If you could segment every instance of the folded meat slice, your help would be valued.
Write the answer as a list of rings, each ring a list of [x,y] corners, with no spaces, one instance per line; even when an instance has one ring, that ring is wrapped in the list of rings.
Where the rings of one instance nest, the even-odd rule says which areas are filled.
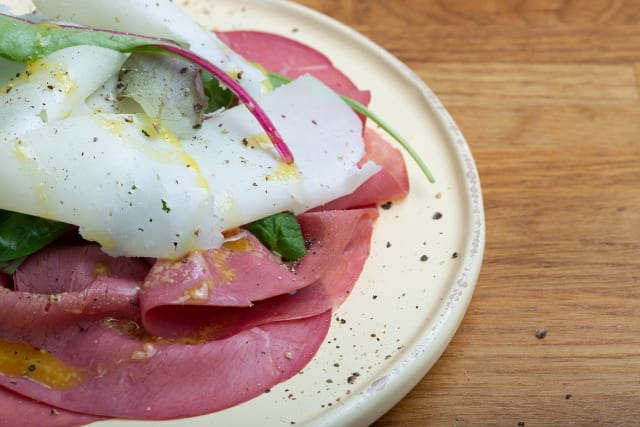
[[[236,275],[249,281],[245,284],[233,281],[210,288],[214,297],[210,305],[171,298],[163,302],[161,298],[168,296],[165,287],[196,286],[190,275],[195,271],[189,262],[157,261],[141,289],[136,278],[99,275],[82,289],[52,295],[0,289],[0,358],[0,385],[14,392],[65,410],[102,416],[159,419],[182,417],[213,412],[252,398],[300,371],[313,357],[327,333],[332,310],[350,293],[368,255],[373,223],[378,215],[375,209],[306,213],[299,218],[304,235],[311,242],[308,253],[295,270],[289,270],[254,241],[251,251],[223,249],[202,254],[206,267],[200,280],[207,285],[212,277],[232,277],[242,263],[246,273]],[[74,270],[65,256],[54,253],[62,248],[54,248],[23,266],[24,286],[29,285],[29,269],[34,268],[37,276],[45,263],[53,264],[56,277],[71,277],[67,270]],[[233,294],[242,304],[238,307],[215,307],[215,289],[221,289],[222,300]],[[275,281],[252,273],[253,267],[262,271],[279,270],[291,280]],[[80,270],[91,268],[84,256],[92,249],[66,248],[76,256]],[[256,285],[255,279],[264,282],[268,292]],[[177,278],[177,283],[163,283],[163,279]]]
[[[375,208],[307,213],[298,217],[303,233],[310,245],[308,253],[294,268],[282,263],[270,254],[266,248],[250,236],[221,249],[194,253],[182,261],[160,261],[153,267],[142,288],[140,299],[145,329],[155,335],[166,337],[174,337],[204,333],[213,338],[228,336],[244,328],[269,322],[308,317],[336,307],[346,298],[360,273],[368,255],[373,223],[377,216]]]
[[[409,181],[405,163],[401,152],[375,131],[369,128],[365,128],[364,135],[366,154],[361,162],[372,161],[381,166],[381,170],[371,177],[352,193],[341,197],[324,205],[314,209],[316,211],[350,209],[371,206],[377,203],[397,200],[406,196],[409,191]]]
[[[101,251],[99,246],[94,244],[67,247],[63,246],[53,246],[40,251],[30,257],[19,267],[14,275],[14,290],[45,294],[52,294],[81,291],[87,288],[100,276],[107,276],[113,279],[120,278],[142,283],[148,273],[150,266],[145,260],[137,258],[119,257],[111,257]]]
[[[95,418],[68,411],[111,417],[155,419],[170,419],[213,412],[243,402],[296,374],[310,361],[327,334],[332,310],[349,295],[367,257],[373,223],[377,216],[375,209],[305,213],[298,218],[311,244],[308,255],[296,266],[284,265],[250,236],[215,252],[195,252],[176,264],[158,260],[144,281],[141,277],[148,267],[145,260],[105,260],[91,248],[52,248],[25,262],[13,281],[0,276],[0,424],[13,425],[20,419],[33,420],[32,425],[68,426],[89,422]],[[249,59],[290,77],[310,72],[340,93],[367,105],[370,93],[359,90],[319,52],[281,37],[251,32],[221,33],[220,37]],[[356,192],[333,205],[345,207],[367,206],[406,194],[408,186],[406,173],[396,150],[366,130],[368,155],[385,165],[386,172],[375,175]],[[170,289],[164,281],[174,282],[176,289]],[[47,413],[60,416],[49,421]],[[75,272],[69,270],[75,258]]]
[[[287,379],[301,370],[315,354],[327,332],[331,317],[329,311],[319,315],[299,320],[273,323],[245,330],[225,340],[185,342],[155,339],[136,335],[136,329],[128,322],[110,320],[75,329],[52,330],[34,351],[34,345],[18,344],[11,336],[0,339],[0,352],[10,355],[17,354],[15,365],[3,364],[4,375],[0,375],[0,385],[33,399],[58,408],[89,414],[125,418],[166,419],[198,415],[223,409],[259,395],[275,384]],[[64,334],[66,345],[54,353],[44,349],[60,346],[56,343],[60,334]],[[8,366],[14,366],[19,375],[7,375]]]

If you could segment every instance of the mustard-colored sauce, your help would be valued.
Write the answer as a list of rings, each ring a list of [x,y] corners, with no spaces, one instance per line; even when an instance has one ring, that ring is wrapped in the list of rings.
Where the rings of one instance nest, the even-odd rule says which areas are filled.
[[[108,264],[100,262],[99,262],[97,263],[96,263],[93,269],[93,275],[94,277],[103,276],[107,276],[111,274],[111,268]]]
[[[81,383],[85,376],[85,370],[81,368],[71,366],[65,363],[48,351],[26,344],[0,340],[0,373],[10,377],[27,378],[55,390],[63,390],[71,388]]]
[[[271,174],[266,176],[268,180],[281,181],[295,182],[299,182],[303,179],[295,163],[289,164],[281,163],[275,171]]]

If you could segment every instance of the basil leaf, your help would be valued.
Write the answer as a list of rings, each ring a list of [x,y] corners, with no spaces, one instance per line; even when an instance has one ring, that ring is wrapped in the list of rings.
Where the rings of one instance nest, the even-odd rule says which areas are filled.
[[[73,227],[68,224],[53,221],[37,217],[3,210],[0,210],[0,262],[5,263],[19,259],[35,252],[57,239],[64,233]]]
[[[284,261],[294,261],[303,257],[306,253],[306,248],[304,238],[299,224],[295,216],[290,213],[286,212],[273,215],[254,222],[244,227],[264,244],[268,248],[273,252],[281,256]]]

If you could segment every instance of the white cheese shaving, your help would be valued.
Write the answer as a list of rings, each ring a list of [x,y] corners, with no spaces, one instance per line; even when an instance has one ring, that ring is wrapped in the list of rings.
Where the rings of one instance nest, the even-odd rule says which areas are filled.
[[[261,97],[260,104],[273,121],[297,159],[291,166],[282,163],[257,122],[244,106],[235,107],[205,122],[196,139],[180,140],[162,129],[155,128],[144,115],[120,114],[100,108],[89,108],[85,100],[90,93],[106,93],[125,56],[102,48],[81,46],[62,50],[29,66],[28,78],[15,79],[11,90],[0,93],[1,115],[12,119],[2,121],[0,132],[1,182],[14,184],[3,187],[0,208],[44,217],[78,225],[83,237],[100,243],[106,252],[113,255],[177,258],[190,251],[220,246],[223,231],[281,211],[301,212],[352,192],[379,169],[370,162],[361,168],[357,165],[364,153],[360,119],[334,92],[308,75]]]
[[[52,19],[77,23],[85,26],[123,32],[128,32],[185,43],[189,45],[190,50],[213,63],[235,78],[240,74],[239,83],[254,97],[267,90],[270,85],[261,70],[249,63],[223,43],[213,32],[205,30],[183,11],[169,0],[57,0],[34,0],[34,4],[40,12]]]

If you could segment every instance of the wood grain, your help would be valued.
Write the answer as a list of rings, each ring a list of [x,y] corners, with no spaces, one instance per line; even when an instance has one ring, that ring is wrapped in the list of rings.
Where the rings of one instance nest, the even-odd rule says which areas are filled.
[[[357,29],[407,63],[436,92],[466,135],[480,173],[486,210],[487,240],[484,265],[472,304],[456,336],[438,363],[408,396],[375,424],[379,427],[396,425],[569,426],[636,426],[640,420],[640,1],[608,0],[580,1],[558,0],[296,0]],[[537,330],[547,331],[545,338],[536,338]]]

